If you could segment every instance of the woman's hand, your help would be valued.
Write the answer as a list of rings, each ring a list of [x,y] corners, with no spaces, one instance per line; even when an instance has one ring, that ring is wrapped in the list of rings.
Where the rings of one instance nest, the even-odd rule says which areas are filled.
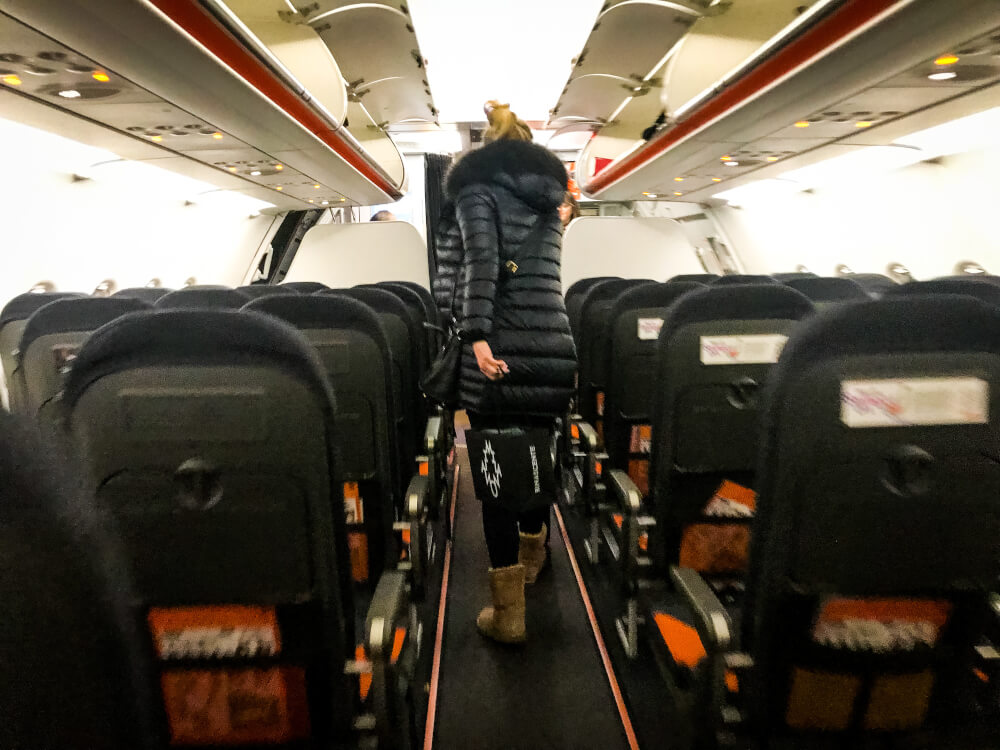
[[[494,358],[491,348],[486,340],[480,340],[473,343],[472,347],[480,370],[487,378],[494,381],[499,380],[506,374],[510,372],[506,362]]]

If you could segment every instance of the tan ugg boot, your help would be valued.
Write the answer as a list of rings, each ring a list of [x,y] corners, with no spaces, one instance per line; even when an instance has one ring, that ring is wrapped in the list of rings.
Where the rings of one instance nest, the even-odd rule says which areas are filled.
[[[522,564],[489,570],[491,595],[493,606],[483,609],[477,619],[477,629],[485,636],[502,643],[522,643],[526,640],[524,587],[525,581],[525,569]]]
[[[525,584],[534,584],[538,576],[547,563],[548,552],[545,546],[547,529],[544,523],[541,530],[538,534],[530,534],[520,533],[519,554],[519,563],[525,567]]]

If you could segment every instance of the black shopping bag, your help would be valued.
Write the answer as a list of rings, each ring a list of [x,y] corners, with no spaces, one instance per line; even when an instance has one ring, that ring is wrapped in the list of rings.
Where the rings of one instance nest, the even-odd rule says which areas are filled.
[[[481,501],[499,504],[515,512],[521,512],[547,506],[555,501],[556,483],[552,455],[552,432],[543,428],[509,428],[503,429],[466,430],[466,441],[476,495]]]

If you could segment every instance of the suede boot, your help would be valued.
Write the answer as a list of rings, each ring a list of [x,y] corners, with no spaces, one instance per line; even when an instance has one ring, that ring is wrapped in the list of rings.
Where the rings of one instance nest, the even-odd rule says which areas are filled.
[[[538,534],[530,534],[520,533],[519,552],[519,563],[525,567],[525,584],[534,584],[538,576],[548,562],[548,551],[545,546],[547,529],[544,523],[541,530]]]
[[[490,586],[493,606],[483,609],[477,619],[477,629],[485,636],[502,643],[522,643],[526,640],[524,587],[525,581],[525,569],[522,564],[489,570]]]

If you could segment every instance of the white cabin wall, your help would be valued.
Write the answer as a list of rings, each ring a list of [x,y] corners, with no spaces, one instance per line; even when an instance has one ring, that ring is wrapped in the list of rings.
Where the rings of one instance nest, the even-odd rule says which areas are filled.
[[[0,275],[0,305],[42,279],[55,282],[59,290],[90,292],[104,279],[113,278],[120,288],[145,285],[152,277],[160,277],[164,286],[176,288],[193,275],[202,284],[239,285],[256,250],[281,219],[265,215],[249,218],[262,204],[242,196],[224,191],[196,193],[211,187],[145,164],[120,161],[101,164],[102,153],[113,160],[115,155],[77,144],[67,139],[0,120],[0,130],[8,140],[0,196],[1,253],[6,254],[4,274]],[[91,179],[73,182],[74,171],[89,172]],[[195,205],[185,205],[185,199],[195,200]]]
[[[998,171],[1000,167],[1000,149],[957,154],[880,175],[860,177],[856,183],[816,189],[814,193],[797,193],[746,206],[714,209],[748,273],[788,272],[801,263],[819,275],[833,275],[837,264],[844,263],[857,272],[884,273],[889,262],[905,263],[917,280],[949,275],[958,261],[976,260],[992,273],[1000,273],[1000,235],[996,229]]]

